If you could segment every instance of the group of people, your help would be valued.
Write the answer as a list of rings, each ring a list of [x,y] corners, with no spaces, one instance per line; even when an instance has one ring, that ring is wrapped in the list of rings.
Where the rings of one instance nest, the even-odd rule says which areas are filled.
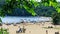
[[[23,27],[24,28],[19,28],[19,30],[15,32],[18,33],[25,33],[26,29]]]

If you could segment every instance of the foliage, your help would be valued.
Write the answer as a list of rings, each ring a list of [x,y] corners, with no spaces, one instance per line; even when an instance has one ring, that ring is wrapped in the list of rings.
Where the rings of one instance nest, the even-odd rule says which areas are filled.
[[[7,13],[10,14],[14,12],[12,11],[16,8],[18,8],[23,9],[23,8],[28,12],[32,14],[33,16],[38,15],[34,12],[34,8],[39,5],[38,4],[38,3],[31,0],[32,1],[28,0],[30,1],[24,0],[5,0],[4,4],[1,6],[0,11],[0,16],[4,17]]]
[[[51,7],[41,6],[43,5],[39,6],[35,9],[35,13],[36,12],[38,16],[42,16],[51,17],[55,14],[57,13],[55,9],[56,8]]]
[[[34,16],[37,14],[34,12],[34,7],[38,6],[38,3],[31,0],[32,1],[22,0],[6,0],[4,5],[2,7],[2,11],[6,11],[3,13],[12,13],[13,9],[16,8],[21,8],[22,9],[23,8]]]
[[[20,9],[23,9],[24,8],[27,11],[32,14],[33,16],[38,15],[36,14],[37,11],[35,12],[34,8],[38,6],[40,6],[38,2],[34,2],[35,0],[27,1],[27,0],[5,0],[5,4],[2,6],[2,8],[0,12],[1,14],[0,14],[1,16],[5,16],[6,13],[10,13],[11,14],[15,8],[20,8]],[[56,0],[41,0],[41,3],[43,6],[53,6],[56,9],[56,11],[58,11],[59,12],[59,5],[57,5],[58,4],[56,1]],[[57,6],[56,5],[57,5]],[[57,6],[58,6],[58,7]]]
[[[41,3],[45,6],[51,6],[55,8],[58,13],[60,13],[60,9],[59,11],[60,7],[59,3],[55,0],[41,0]]]
[[[53,16],[52,14],[53,22],[56,26],[57,25],[60,24],[60,4],[55,0],[41,0],[42,2],[41,3],[45,6],[47,7],[48,5],[50,7],[51,5],[54,9],[55,7],[56,12]]]
[[[1,28],[0,30],[0,34],[9,34],[6,29]]]
[[[0,19],[0,24],[2,21],[0,17]]]
[[[53,19],[53,24],[56,25],[60,25],[60,13],[58,13],[54,15],[55,17]]]

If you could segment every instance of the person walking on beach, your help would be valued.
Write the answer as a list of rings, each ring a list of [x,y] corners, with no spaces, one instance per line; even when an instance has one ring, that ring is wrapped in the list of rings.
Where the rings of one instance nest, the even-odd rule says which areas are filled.
[[[48,34],[48,30],[46,30],[46,34]]]

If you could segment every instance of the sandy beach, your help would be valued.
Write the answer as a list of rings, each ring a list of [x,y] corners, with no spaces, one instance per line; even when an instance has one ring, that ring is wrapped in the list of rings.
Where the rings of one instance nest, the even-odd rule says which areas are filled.
[[[26,23],[24,24],[16,24],[16,26],[12,25],[14,24],[9,25],[3,24],[3,26],[2,27],[6,29],[8,29],[9,34],[47,34],[46,31],[47,29],[48,33],[49,34],[54,34],[55,32],[59,32],[60,34],[60,29],[48,28],[50,29],[44,28],[43,27],[51,26],[50,25],[52,24],[46,23],[43,25],[40,23],[32,24],[34,23]],[[23,26],[26,30],[25,33],[16,33],[16,31],[17,31],[21,28],[23,28]],[[59,25],[58,27],[60,27]],[[52,26],[53,26],[54,25],[52,25]],[[1,27],[1,26],[0,25],[0,27]]]

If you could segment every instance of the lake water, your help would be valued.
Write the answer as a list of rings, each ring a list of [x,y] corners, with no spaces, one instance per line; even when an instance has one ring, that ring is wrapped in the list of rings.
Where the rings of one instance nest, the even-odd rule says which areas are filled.
[[[17,17],[13,16],[15,17],[9,16],[5,17],[0,17],[1,18],[3,23],[15,23],[20,22],[24,20],[25,21],[47,21],[51,19],[50,17]]]

